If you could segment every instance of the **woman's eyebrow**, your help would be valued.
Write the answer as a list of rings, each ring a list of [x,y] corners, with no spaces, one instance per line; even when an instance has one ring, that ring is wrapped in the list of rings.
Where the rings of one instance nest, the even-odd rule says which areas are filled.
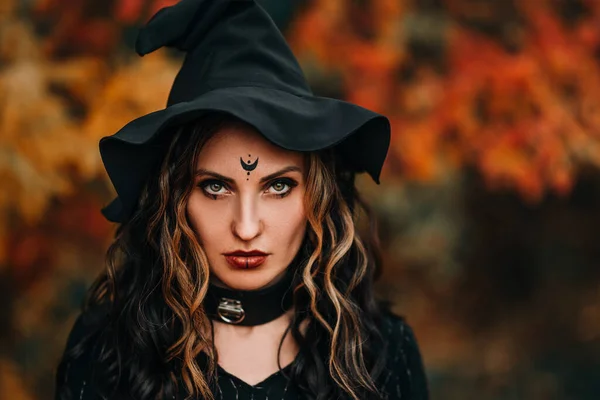
[[[216,172],[201,168],[196,170],[196,176],[206,175],[211,176],[224,182],[232,184],[236,181],[233,178],[227,177]],[[301,168],[297,166],[289,166],[266,176],[260,179],[260,183],[263,183],[279,176],[288,172],[292,172],[294,171],[299,172],[303,172]]]
[[[234,183],[234,179],[227,177],[216,172],[201,168],[200,168],[196,170],[196,176],[206,175],[211,176],[222,181],[227,183],[232,184]]]
[[[278,171],[268,175],[260,179],[260,183],[263,183],[279,176],[284,174],[288,172],[296,171],[301,173],[302,171],[300,167],[296,166],[288,166]]]

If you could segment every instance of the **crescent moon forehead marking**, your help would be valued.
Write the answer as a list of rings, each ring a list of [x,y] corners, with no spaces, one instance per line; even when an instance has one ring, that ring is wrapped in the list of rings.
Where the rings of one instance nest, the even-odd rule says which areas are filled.
[[[259,160],[258,156],[257,159],[252,163],[245,163],[242,157],[240,157],[240,162],[242,166],[242,168],[246,171],[253,171],[257,166]]]

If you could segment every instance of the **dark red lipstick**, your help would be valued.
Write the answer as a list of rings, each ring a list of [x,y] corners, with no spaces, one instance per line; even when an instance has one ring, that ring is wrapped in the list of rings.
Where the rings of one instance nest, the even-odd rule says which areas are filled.
[[[240,250],[232,252],[223,254],[230,265],[237,268],[246,269],[255,268],[262,264],[267,258],[268,254],[261,251],[256,250],[248,251],[243,251]]]

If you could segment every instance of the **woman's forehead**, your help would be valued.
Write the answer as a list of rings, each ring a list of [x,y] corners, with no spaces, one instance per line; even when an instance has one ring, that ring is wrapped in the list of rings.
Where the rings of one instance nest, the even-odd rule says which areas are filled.
[[[230,164],[240,167],[240,159],[247,165],[252,166],[258,158],[260,164],[264,166],[269,165],[276,167],[284,165],[295,165],[299,167],[303,167],[304,162],[304,157],[303,153],[288,150],[280,147],[270,142],[251,126],[243,124],[226,125],[214,134],[201,149],[198,159],[198,167],[213,167],[217,165],[225,166],[226,164]]]

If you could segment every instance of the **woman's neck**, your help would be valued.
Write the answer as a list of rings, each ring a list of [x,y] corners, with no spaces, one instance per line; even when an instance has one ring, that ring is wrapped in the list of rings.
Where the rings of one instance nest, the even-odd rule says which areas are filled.
[[[213,321],[214,331],[213,342],[217,352],[217,361],[220,367],[251,385],[257,384],[269,376],[292,363],[296,358],[300,350],[299,345],[291,334],[289,328],[294,315],[294,310],[290,310],[277,318],[265,324],[252,326],[239,326]],[[306,320],[300,326],[301,335],[306,333]]]

